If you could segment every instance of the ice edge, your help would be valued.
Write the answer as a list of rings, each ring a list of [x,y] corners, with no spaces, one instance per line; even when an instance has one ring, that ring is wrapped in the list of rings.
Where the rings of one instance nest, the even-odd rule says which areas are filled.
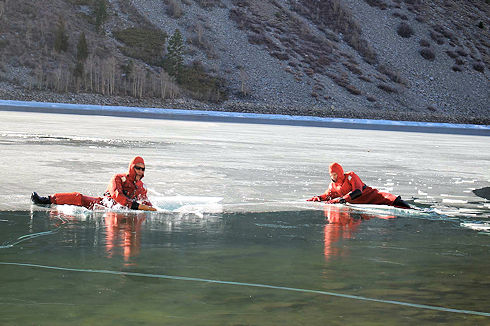
[[[460,124],[430,122],[402,121],[365,119],[337,118],[290,115],[270,114],[248,113],[217,111],[195,110],[153,108],[95,105],[44,102],[26,101],[0,100],[0,106],[23,107],[30,107],[75,110],[100,111],[113,112],[148,113],[162,115],[199,116],[233,118],[240,118],[270,120],[308,122],[342,123],[372,125],[400,126],[419,127],[429,127],[485,130],[490,130],[490,125]]]

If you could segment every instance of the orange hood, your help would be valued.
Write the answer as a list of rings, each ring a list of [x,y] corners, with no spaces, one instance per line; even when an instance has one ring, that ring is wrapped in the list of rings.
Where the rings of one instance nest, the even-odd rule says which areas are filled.
[[[133,158],[129,164],[128,173],[129,179],[134,180],[136,176],[136,173],[134,169],[134,166],[139,163],[145,164],[143,158],[139,156],[137,156]],[[144,176],[144,172],[141,178],[141,180]]]
[[[341,165],[337,163],[333,162],[335,163],[331,163],[329,167],[329,173],[335,172],[336,173],[338,177],[336,182],[334,183],[342,183],[344,179],[344,171]]]

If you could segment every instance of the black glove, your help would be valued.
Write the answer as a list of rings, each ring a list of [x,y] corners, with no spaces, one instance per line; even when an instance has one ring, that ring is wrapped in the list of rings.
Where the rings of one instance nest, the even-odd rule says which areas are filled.
[[[131,205],[131,209],[134,210],[138,210],[139,207],[139,203],[137,201],[133,201]]]

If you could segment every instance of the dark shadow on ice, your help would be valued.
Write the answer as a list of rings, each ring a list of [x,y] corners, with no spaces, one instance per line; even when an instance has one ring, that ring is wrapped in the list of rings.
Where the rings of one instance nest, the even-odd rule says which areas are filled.
[[[484,187],[482,188],[473,190],[473,193],[477,196],[490,200],[490,187]]]

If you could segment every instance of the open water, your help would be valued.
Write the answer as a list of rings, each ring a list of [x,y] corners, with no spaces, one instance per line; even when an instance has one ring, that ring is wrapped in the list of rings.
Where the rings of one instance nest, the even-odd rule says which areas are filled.
[[[486,136],[230,123],[180,121],[13,112],[0,112],[0,163],[4,170],[0,190],[0,325],[385,325],[443,324],[448,325],[488,325],[490,321],[489,297],[490,275],[489,199],[485,198],[490,182],[490,144]],[[43,195],[66,191],[79,191],[88,195],[101,195],[112,174],[125,171],[129,161],[136,154],[146,158],[145,180],[158,213],[140,213],[132,211],[89,211],[68,206],[42,208],[29,205],[29,195],[34,189]],[[328,205],[304,202],[306,198],[322,193],[328,184],[327,165],[336,160],[347,170],[353,170],[370,186],[398,194],[420,210],[408,211],[383,207]]]

